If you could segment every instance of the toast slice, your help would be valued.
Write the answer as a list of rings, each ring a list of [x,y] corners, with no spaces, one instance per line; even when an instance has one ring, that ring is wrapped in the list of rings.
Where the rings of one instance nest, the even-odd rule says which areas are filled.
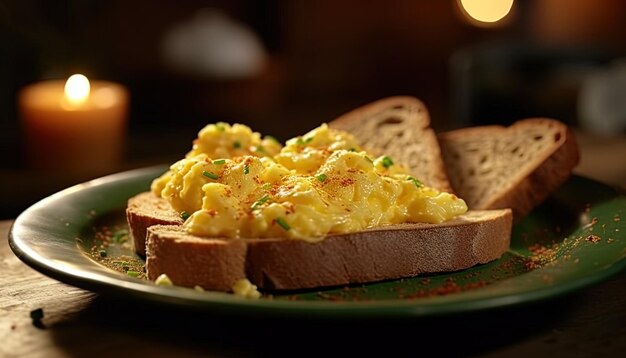
[[[406,165],[411,173],[426,185],[442,191],[453,192],[442,159],[440,149],[435,132],[430,127],[430,117],[424,104],[416,98],[407,96],[398,96],[382,99],[365,105],[343,115],[329,123],[330,127],[346,131],[354,135],[365,149],[377,155],[388,155],[398,162]]]
[[[515,222],[520,220],[568,178],[579,161],[579,153],[573,134],[566,125],[556,120],[539,118],[521,120],[508,127],[498,126],[486,126],[466,128],[440,134],[439,138],[444,161],[455,193],[465,200],[469,208],[477,210],[507,208],[512,208]]]
[[[499,258],[509,247],[512,222],[512,214],[509,209],[485,211],[471,211],[442,224],[405,224],[381,227],[355,233],[328,236],[320,242],[313,244],[301,240],[279,239],[222,239],[200,238],[188,234],[179,226],[152,226],[148,230],[146,267],[148,278],[152,280],[165,273],[175,285],[190,287],[198,285],[208,290],[230,291],[236,281],[246,278],[265,291],[292,290],[371,282],[413,276],[424,273],[461,270]]]
[[[182,225],[184,222],[179,213],[175,211],[167,200],[157,196],[148,191],[139,194],[129,199],[127,204],[126,213],[127,222],[129,227],[129,232],[135,252],[141,256],[145,256],[146,238],[148,227],[155,225]]]

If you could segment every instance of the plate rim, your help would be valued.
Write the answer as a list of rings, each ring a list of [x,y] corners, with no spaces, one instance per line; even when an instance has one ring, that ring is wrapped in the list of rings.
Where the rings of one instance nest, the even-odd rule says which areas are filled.
[[[460,302],[456,301],[448,302],[439,298],[439,302],[424,304],[424,299],[392,299],[381,301],[368,301],[332,302],[322,301],[252,300],[223,292],[198,292],[191,289],[179,287],[162,287],[145,280],[122,276],[116,277],[76,270],[63,266],[56,265],[48,258],[43,257],[30,248],[19,232],[23,231],[24,221],[37,210],[44,208],[60,199],[89,188],[96,188],[103,185],[114,185],[120,181],[136,179],[167,170],[167,165],[155,165],[116,173],[71,186],[40,200],[21,213],[12,223],[8,236],[9,245],[14,254],[22,261],[35,270],[56,280],[100,294],[130,293],[131,296],[158,302],[204,309],[218,309],[221,313],[238,314],[255,314],[259,315],[337,318],[359,317],[368,318],[384,317],[388,318],[417,317],[473,312],[533,303],[547,299],[556,298],[598,283],[626,269],[626,258],[622,258],[601,269],[576,280],[538,288],[523,292],[483,298],[473,298]],[[578,175],[571,175],[613,189],[617,197],[624,195],[620,191],[598,181]],[[77,254],[84,254],[77,249]]]

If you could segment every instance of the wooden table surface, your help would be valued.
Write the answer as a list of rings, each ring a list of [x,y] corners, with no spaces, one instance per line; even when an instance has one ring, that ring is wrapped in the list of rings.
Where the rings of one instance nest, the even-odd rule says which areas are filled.
[[[433,351],[445,355],[511,356],[528,357],[583,357],[622,356],[626,348],[626,271],[599,284],[563,297],[531,305],[431,319],[335,321],[282,319],[270,319],[259,317],[231,317],[138,301],[123,297],[103,296],[57,282],[29,268],[12,253],[6,239],[12,221],[0,221],[0,357],[67,357],[131,355],[169,356],[184,357],[190,356],[331,355],[346,351],[365,354],[378,352],[388,356],[402,350],[413,356]],[[577,137],[583,157],[576,173],[626,189],[626,137],[603,139],[578,133]],[[10,188],[33,187],[20,176],[9,180]],[[40,324],[33,324],[29,312],[42,308],[45,315]]]

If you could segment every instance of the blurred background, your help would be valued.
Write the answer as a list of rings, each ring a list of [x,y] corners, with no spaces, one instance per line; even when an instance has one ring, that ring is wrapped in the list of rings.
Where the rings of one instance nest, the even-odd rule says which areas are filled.
[[[440,0],[343,1],[229,0],[217,1],[131,0],[4,0],[0,2],[0,191],[1,197],[0,218],[13,217],[33,202],[62,188],[101,174],[177,160],[190,149],[192,139],[204,125],[218,121],[239,122],[284,141],[365,103],[390,95],[410,95],[420,98],[429,109],[433,127],[439,131],[473,125],[508,124],[523,117],[555,117],[575,127],[580,144],[589,151],[602,150],[613,155],[618,164],[609,162],[598,167],[582,158],[581,169],[610,184],[623,187],[626,182],[624,167],[626,112],[626,0]],[[91,79],[112,81],[124,85],[130,95],[122,158],[118,166],[80,175],[32,168],[24,157],[26,142],[17,99],[23,86],[49,79],[64,79],[77,72]]]

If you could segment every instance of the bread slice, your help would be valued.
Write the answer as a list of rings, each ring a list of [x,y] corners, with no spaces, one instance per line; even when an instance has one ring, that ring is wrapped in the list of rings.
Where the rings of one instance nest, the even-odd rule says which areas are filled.
[[[405,224],[381,227],[355,233],[329,236],[320,242],[314,244],[299,240],[281,239],[220,239],[200,238],[187,234],[180,226],[152,226],[148,230],[146,268],[148,277],[153,280],[165,273],[175,285],[191,287],[198,285],[208,290],[229,291],[237,280],[246,278],[265,291],[291,290],[371,282],[413,276],[424,273],[461,270],[499,258],[509,247],[512,222],[512,215],[509,209],[487,211],[470,211],[443,224]]]
[[[145,256],[145,243],[148,227],[155,225],[183,225],[183,220],[179,213],[174,210],[168,201],[155,195],[151,192],[143,192],[129,199],[127,205],[126,212],[126,216],[129,227],[129,231],[136,253],[142,256]]]
[[[440,134],[439,137],[444,161],[455,193],[466,201],[470,209],[482,210],[487,209],[512,208],[516,222],[527,214],[570,176],[579,159],[579,154],[573,134],[566,125],[556,120],[538,118],[518,121],[509,127],[495,126],[485,126],[462,129]]]
[[[430,127],[430,120],[428,112],[423,103],[414,97],[402,96],[397,96],[379,100],[356,109],[343,115],[329,123],[330,127],[350,132],[360,141],[362,146],[376,155],[388,155],[394,160],[407,166],[414,176],[428,186],[433,187],[441,191],[453,192],[441,156],[440,149],[435,132]]]

